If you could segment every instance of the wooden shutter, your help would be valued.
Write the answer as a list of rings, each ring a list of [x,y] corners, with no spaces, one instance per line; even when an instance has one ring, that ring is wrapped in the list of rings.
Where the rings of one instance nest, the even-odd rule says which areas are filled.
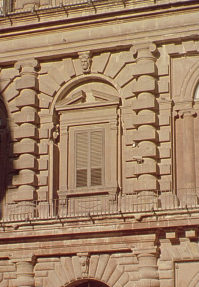
[[[90,130],[88,131],[81,131],[76,133],[75,140],[76,165],[76,187],[87,187],[101,185],[103,184],[104,162],[104,130]]]
[[[92,131],[90,134],[90,184],[91,186],[102,185],[103,167],[103,157],[104,159],[103,152],[103,131],[101,130],[97,130],[99,131]]]
[[[82,187],[87,186],[87,185],[88,179],[87,181],[88,173],[88,166],[89,146],[89,141],[88,132],[85,132],[84,131],[76,133],[76,187]]]

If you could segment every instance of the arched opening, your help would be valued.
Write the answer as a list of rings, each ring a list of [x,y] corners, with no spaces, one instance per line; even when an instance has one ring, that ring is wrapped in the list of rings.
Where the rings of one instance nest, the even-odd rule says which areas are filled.
[[[74,282],[70,284],[65,286],[66,287],[110,287],[104,283],[103,282],[91,279],[85,279],[83,280],[79,280]]]

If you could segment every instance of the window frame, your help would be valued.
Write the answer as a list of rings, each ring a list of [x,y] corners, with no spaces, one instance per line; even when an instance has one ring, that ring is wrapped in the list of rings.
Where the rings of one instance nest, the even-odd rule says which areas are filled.
[[[120,150],[118,147],[120,141],[119,138],[121,135],[120,129],[119,104],[119,97],[117,102],[109,102],[88,104],[80,105],[67,106],[59,108],[60,132],[60,141],[59,145],[60,153],[60,168],[59,189],[58,194],[70,196],[86,194],[111,193],[115,194],[118,190],[119,183],[118,182],[121,175],[119,175],[120,169],[118,166],[120,159]],[[74,155],[74,143],[71,142],[71,130],[89,129],[93,127],[94,129],[99,127],[104,129],[104,135],[105,139],[104,144],[104,157],[105,161],[104,166],[104,185],[81,188],[75,186],[74,173],[74,165],[71,156]],[[67,172],[60,172],[64,170]],[[73,149],[71,150],[72,145]],[[74,136],[72,136],[73,140]]]

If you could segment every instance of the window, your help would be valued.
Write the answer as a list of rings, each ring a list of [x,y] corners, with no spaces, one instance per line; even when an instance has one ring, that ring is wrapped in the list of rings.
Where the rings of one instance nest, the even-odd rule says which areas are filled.
[[[84,86],[70,92],[67,96],[62,98],[55,106],[59,116],[60,126],[60,141],[59,145],[60,155],[60,165],[59,192],[65,193],[71,196],[81,196],[84,194],[96,194],[104,192],[107,193],[115,193],[118,189],[118,181],[120,169],[118,165],[120,158],[120,150],[118,146],[120,134],[119,99],[114,89],[109,87],[108,88],[100,83],[86,83]],[[104,90],[107,92],[100,92]]]

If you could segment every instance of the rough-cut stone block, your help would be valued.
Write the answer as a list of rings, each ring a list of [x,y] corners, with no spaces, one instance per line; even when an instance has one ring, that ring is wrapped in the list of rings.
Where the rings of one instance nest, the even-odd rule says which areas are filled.
[[[42,155],[42,159],[41,157],[38,161],[38,169],[41,170],[47,170],[48,168],[48,157],[43,157]]]
[[[170,121],[171,117],[170,116],[169,111],[162,113],[159,115],[159,125],[161,126],[170,125]]]
[[[161,191],[167,191],[171,190],[171,180],[168,179],[168,177],[164,178],[163,178],[159,180],[159,187]]]
[[[25,123],[21,125],[21,126],[14,129],[14,134],[16,139],[29,138],[36,138],[37,136],[37,130],[35,126],[31,124]]]
[[[147,142],[147,141],[145,142],[141,142],[139,143],[135,152],[135,154],[137,150],[137,154],[138,156],[149,157],[147,156],[152,157],[156,157],[157,155],[157,149],[156,145],[152,142]]]
[[[41,262],[43,263],[37,263],[35,267],[35,271],[44,271],[48,270],[46,271],[50,270],[53,270],[54,268],[54,262],[49,262],[47,263],[43,262],[45,263]]]
[[[91,71],[94,73],[103,73],[104,71],[110,56],[111,55],[109,51],[108,53],[104,53],[98,56],[95,56],[93,59],[92,65],[91,67]]]
[[[167,270],[159,272],[159,278],[162,279],[171,279],[173,276],[173,270]]]
[[[147,63],[142,64],[144,63],[139,63],[134,67],[133,72],[132,70],[133,75],[137,76],[144,75],[155,75],[157,71],[156,66],[154,62],[145,62]]]
[[[48,139],[49,137],[49,129],[47,128],[41,128],[39,131],[39,138],[42,139]]]
[[[134,134],[133,133],[137,130],[127,130],[125,135],[124,136],[124,140],[126,145],[132,145],[133,141],[133,138]]]
[[[160,146],[159,149],[159,157],[163,159],[164,158],[170,158],[171,156],[171,148],[169,147]]]
[[[41,186],[39,187],[37,193],[38,191],[38,200],[41,201],[46,201],[48,198],[48,186]]]
[[[139,77],[137,81],[133,87],[132,91],[135,93],[146,92],[144,91],[148,92],[147,91],[153,92],[155,91],[157,86],[156,81],[156,79],[150,76],[145,76],[147,75]]]
[[[34,172],[31,170],[21,170],[17,176],[16,174],[13,178],[13,185],[17,185],[15,186],[22,185],[27,185],[25,184],[30,185],[28,184],[32,185],[35,185],[36,183],[36,179],[35,172]]]
[[[134,190],[137,191],[152,190],[156,190],[157,188],[157,180],[154,176],[150,175],[143,175],[141,176],[140,176],[134,186]]]
[[[138,96],[137,100],[133,101],[133,105],[132,106],[133,110],[150,109],[152,109],[156,107],[156,100],[153,94],[149,93],[143,93],[139,95]]]
[[[138,163],[136,166],[135,170],[135,174],[139,175],[142,174],[150,174],[157,173],[157,164],[155,160],[147,158],[143,160],[143,163]]]
[[[44,186],[48,184],[48,176],[46,175],[40,174],[42,175],[39,175],[37,176],[38,180],[38,186]]]
[[[50,104],[52,101],[52,97],[49,96],[45,94],[41,93],[42,94],[38,95],[39,101],[39,107],[42,109],[48,109],[50,105]]]
[[[133,143],[135,144],[135,148],[133,145],[131,146],[126,147],[125,154],[125,160],[128,161],[134,160],[137,158],[135,157],[140,157],[140,159],[144,158],[145,157],[149,157],[156,158],[157,156],[157,147],[155,143],[146,141],[147,142],[140,142],[139,144]]]
[[[8,102],[12,100],[18,96],[19,92],[20,91],[16,90],[14,83],[12,84],[10,84],[8,88],[4,90],[4,92],[2,93],[4,100],[5,98],[7,102],[8,100]],[[1,82],[0,85],[1,87]]]
[[[76,75],[77,76],[83,74],[83,72],[80,59],[73,59],[73,63]]]
[[[38,82],[37,78],[33,75],[23,75],[21,78],[16,81],[16,88],[17,90],[28,89],[37,89],[38,87]]]
[[[36,271],[35,273],[35,277],[47,277],[48,276],[48,272],[46,271]]]
[[[64,65],[64,69],[66,72],[68,76],[68,78],[71,78],[75,76],[76,75],[72,59],[68,58],[63,60]]]
[[[20,142],[16,143],[14,143],[13,148],[13,152],[16,154],[20,154],[27,153],[36,154],[38,151],[37,143],[34,140],[30,139],[22,139]]]
[[[130,178],[135,177],[136,163],[137,162],[127,162],[125,168],[125,176],[126,178]]]
[[[151,126],[142,126],[138,128],[138,130],[134,131],[133,132],[133,140],[136,141],[143,141],[147,140],[152,141],[157,141],[158,137],[158,135],[156,129]]]
[[[17,97],[16,101],[16,105],[17,107],[32,106],[37,106],[38,102],[37,96],[35,91],[34,90],[26,89],[22,91],[21,91],[20,95]]]
[[[99,261],[97,266],[96,275],[95,273],[95,278],[100,280],[102,276],[107,265],[108,261],[110,257],[110,255],[108,254],[102,254],[104,255],[100,255]]]
[[[37,161],[35,157],[36,156],[34,156],[30,154],[22,154],[18,159],[13,161],[13,167],[16,169],[36,169],[37,167]]]
[[[133,124],[135,125],[150,124],[157,125],[157,116],[154,111],[148,110],[144,110],[140,111],[137,115],[138,116],[133,116],[132,119]]]
[[[24,201],[28,200],[29,201],[34,200],[34,198],[35,188],[33,186],[27,185],[22,185],[24,186],[19,186],[19,187],[16,193],[15,201]]]
[[[60,87],[54,80],[47,75],[43,75],[39,77],[39,88],[40,92],[41,92],[50,96],[53,96]]]
[[[162,175],[167,175],[171,174],[171,165],[169,164],[159,164],[159,174]]]
[[[15,123],[19,123],[17,124],[24,123],[37,123],[38,121],[38,117],[36,111],[33,107],[23,107],[21,111],[14,114],[14,119]]]
[[[54,64],[50,69],[49,67],[48,73],[51,78],[60,86],[65,83],[65,79],[66,80],[64,76],[61,72],[59,68],[59,64],[56,66],[58,66],[58,70],[55,66]]]
[[[158,82],[158,92],[161,93],[165,93],[169,92],[169,77],[161,77],[159,81]]]
[[[133,77],[132,73],[134,65],[133,63],[129,63],[131,64],[126,64],[124,68],[121,71],[116,77],[115,79],[118,84],[119,84],[121,88],[122,87],[132,80],[133,80],[134,77]],[[127,95],[125,95],[126,98],[130,97]]]
[[[173,279],[167,279],[165,280],[161,280],[161,287],[170,287],[174,286],[174,282]]]
[[[170,140],[170,129],[166,127],[165,128],[161,128],[159,132],[159,141],[162,142],[169,142]]]
[[[44,154],[48,154],[48,146],[49,148],[48,141],[46,140],[41,140],[41,141],[39,145],[39,153],[40,155]]]

